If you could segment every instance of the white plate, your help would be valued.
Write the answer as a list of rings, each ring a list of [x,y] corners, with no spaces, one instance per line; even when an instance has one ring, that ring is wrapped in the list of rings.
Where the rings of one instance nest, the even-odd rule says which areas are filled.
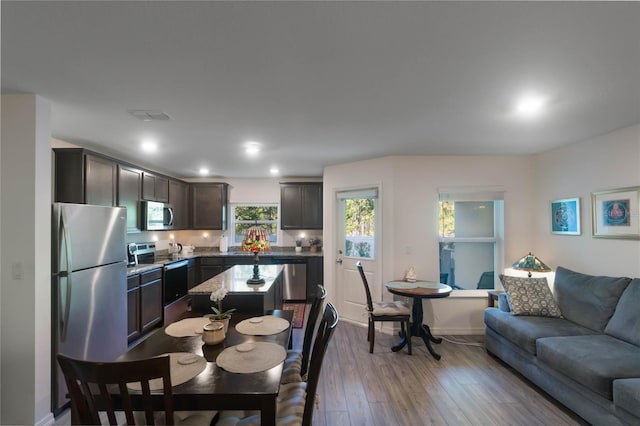
[[[253,317],[249,319],[250,324],[251,323],[253,323],[255,324],[263,322],[263,317]]]
[[[184,365],[189,365],[195,363],[201,358],[197,355],[193,354],[189,354],[181,357],[177,360],[178,363]]]
[[[247,343],[240,344],[236,346],[236,350],[240,352],[248,352],[254,349],[255,348],[255,344],[251,342],[247,342]]]

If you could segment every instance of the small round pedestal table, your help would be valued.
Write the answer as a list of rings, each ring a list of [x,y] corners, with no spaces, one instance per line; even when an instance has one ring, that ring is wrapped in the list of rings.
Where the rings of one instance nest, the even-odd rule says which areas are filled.
[[[453,289],[449,286],[441,283],[428,281],[419,280],[414,282],[409,282],[402,280],[395,280],[385,284],[386,289],[393,294],[406,297],[410,297],[413,299],[412,308],[412,313],[411,336],[418,336],[422,338],[429,352],[436,360],[440,360],[441,356],[432,348],[432,343],[438,344],[442,342],[442,338],[437,338],[433,336],[428,325],[423,323],[423,312],[422,299],[441,298],[448,297]],[[392,347],[393,352],[399,351],[406,345],[407,341],[406,335],[404,335],[396,346]]]

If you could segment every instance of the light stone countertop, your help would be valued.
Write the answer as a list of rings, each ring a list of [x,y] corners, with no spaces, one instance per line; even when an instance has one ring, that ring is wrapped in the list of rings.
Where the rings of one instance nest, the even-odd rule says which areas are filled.
[[[265,280],[265,284],[259,285],[248,285],[247,280],[253,276],[253,265],[235,265],[229,269],[192,288],[187,292],[191,295],[204,295],[208,296],[215,290],[223,286],[227,288],[229,294],[263,293],[268,291],[273,284],[284,269],[284,265],[259,265],[259,276]]]
[[[131,267],[127,267],[127,275],[129,276],[141,273],[155,269],[159,268],[163,268],[164,264],[165,263],[154,263],[152,264],[139,264],[135,266]]]

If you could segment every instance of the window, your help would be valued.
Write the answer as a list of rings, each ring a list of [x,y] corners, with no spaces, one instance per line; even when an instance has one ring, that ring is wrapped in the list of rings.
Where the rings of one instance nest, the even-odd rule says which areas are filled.
[[[502,192],[490,191],[469,193],[461,192],[441,192],[439,204],[439,242],[440,264],[440,280],[458,290],[481,290],[494,289],[497,276],[495,272],[503,270],[503,218],[504,204]]]
[[[279,213],[277,204],[236,204],[231,206],[231,224],[230,228],[233,232],[232,239],[232,245],[241,245],[245,231],[250,227],[255,225],[259,225],[266,229],[269,235],[269,240],[272,245],[278,245],[278,221]]]
[[[375,232],[377,200],[377,189],[367,189],[362,190],[339,192],[337,195],[341,206],[343,226],[342,234],[344,237],[344,256],[367,259],[375,259]]]

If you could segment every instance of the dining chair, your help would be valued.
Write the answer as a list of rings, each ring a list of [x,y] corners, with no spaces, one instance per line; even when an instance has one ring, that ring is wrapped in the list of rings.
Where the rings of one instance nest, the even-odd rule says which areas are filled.
[[[279,391],[276,412],[276,424],[283,426],[311,426],[315,406],[316,394],[323,360],[328,346],[339,320],[338,313],[333,304],[328,303],[325,308],[316,333],[310,358],[308,378],[307,382],[296,382],[282,385]],[[233,426],[237,425],[250,426],[260,426],[260,414],[255,412],[237,411],[222,411],[216,426]]]
[[[57,359],[65,378],[71,401],[71,424],[90,425],[102,425],[100,412],[104,412],[110,425],[119,425],[117,414],[124,413],[127,425],[143,424],[147,425],[164,424],[168,425],[181,424],[195,425],[210,424],[218,412],[205,411],[199,412],[174,412],[170,371],[170,359],[168,355],[140,360],[121,362],[97,362],[74,359],[58,353]],[[161,406],[154,405],[151,397],[150,382],[153,378],[162,380],[162,388],[163,398]],[[132,396],[141,392],[142,407],[133,404]],[[126,386],[131,383],[140,383],[141,391],[132,391]],[[122,407],[114,407],[114,398],[121,400]],[[164,411],[154,411],[160,407]]]
[[[368,314],[368,340],[370,344],[369,352],[373,354],[375,339],[375,322],[400,322],[402,336],[406,333],[407,339],[408,354],[412,355],[411,335],[410,318],[411,310],[407,304],[401,301],[385,302],[373,302],[369,286],[361,263],[359,260],[356,265],[363,283],[366,295],[366,307]]]
[[[287,351],[287,357],[284,362],[283,371],[281,382],[283,384],[303,381],[307,372],[311,348],[317,322],[321,312],[322,306],[326,297],[326,289],[321,285],[317,285],[317,293],[310,308],[304,334],[302,350],[296,349],[291,349]]]
[[[477,289],[494,289],[495,287],[495,275],[494,271],[488,271],[482,273],[477,284]]]

